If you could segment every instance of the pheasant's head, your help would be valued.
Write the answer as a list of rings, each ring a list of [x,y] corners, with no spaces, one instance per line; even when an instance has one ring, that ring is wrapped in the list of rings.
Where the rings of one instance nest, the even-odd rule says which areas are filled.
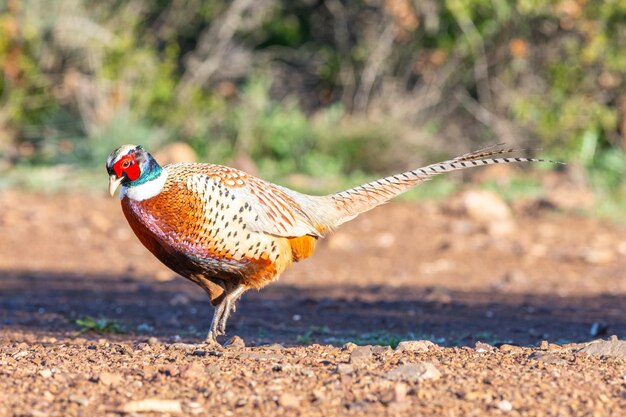
[[[154,179],[160,176],[162,169],[152,156],[139,145],[122,145],[111,153],[107,159],[106,164],[106,168],[109,175],[109,191],[112,196],[120,184],[124,187],[129,187],[138,186]]]

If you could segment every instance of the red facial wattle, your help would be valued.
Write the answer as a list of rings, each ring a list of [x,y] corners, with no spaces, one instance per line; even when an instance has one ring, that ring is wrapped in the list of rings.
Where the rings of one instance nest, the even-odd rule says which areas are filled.
[[[141,173],[139,165],[136,160],[134,154],[130,154],[123,157],[114,164],[113,169],[115,173],[118,177],[121,177],[123,173],[127,175],[125,176],[131,181],[138,179]]]

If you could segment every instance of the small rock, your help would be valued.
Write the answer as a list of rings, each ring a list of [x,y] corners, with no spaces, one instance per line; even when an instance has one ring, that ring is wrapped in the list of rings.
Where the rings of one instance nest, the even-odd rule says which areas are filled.
[[[352,366],[348,364],[344,363],[339,363],[337,366],[336,372],[340,374],[344,374],[347,375],[352,374],[354,370]]]
[[[194,415],[201,414],[205,413],[205,411],[201,404],[197,402],[189,402],[185,404],[187,409],[189,413]]]
[[[352,342],[348,342],[344,344],[341,349],[343,351],[351,352],[356,348],[359,346]]]
[[[525,351],[521,347],[513,345],[510,345],[506,343],[502,345],[497,349],[501,351],[499,352],[517,353]]]
[[[548,364],[562,365],[566,365],[567,361],[553,354],[542,351],[538,351],[531,353],[528,357],[528,359],[532,359]]]
[[[508,205],[504,202],[500,196],[493,192],[484,190],[471,190],[464,193],[461,197],[462,205],[470,218],[482,224],[489,224],[501,221],[512,221],[512,216],[511,211]]]
[[[512,404],[508,401],[507,400],[503,400],[499,402],[498,401],[497,408],[500,410],[507,413],[513,410],[513,408]]]
[[[371,345],[373,346],[369,346],[372,353],[373,354],[383,354],[392,352],[393,350],[390,346],[386,345]]]
[[[166,413],[182,413],[181,401],[175,400],[168,400],[152,398],[135,401],[131,401],[127,403],[122,407],[122,411],[126,413],[139,413],[143,412]]]
[[[30,353],[30,352],[26,350],[21,350],[23,351],[19,351],[13,354],[12,356],[14,359],[18,359],[23,358],[29,355]]]
[[[149,345],[146,343],[141,342],[136,345],[135,345],[134,349],[138,351],[145,351],[150,349],[150,345]],[[93,347],[89,347],[87,348],[91,348]]]
[[[150,337],[149,339],[148,337],[147,343],[152,346],[158,344],[159,342],[157,338],[155,337]]]
[[[236,335],[235,334],[224,346],[230,349],[241,349],[245,348],[245,341],[240,337]]]
[[[200,379],[205,373],[205,369],[203,365],[199,362],[194,362],[187,365],[182,365],[179,370],[179,374],[182,378],[195,379]]]
[[[394,387],[394,401],[400,403],[405,402],[407,399],[408,385],[402,382],[398,382]]]
[[[589,249],[583,253],[582,257],[584,261],[590,264],[597,265],[602,265],[607,264],[612,262],[616,259],[616,255],[614,251],[607,249]]]
[[[467,391],[462,393],[462,398],[467,401],[474,401],[483,398],[485,394],[483,392],[475,390],[471,390],[473,391]]]
[[[434,364],[427,362],[422,362],[424,363],[414,364],[410,363],[401,365],[390,371],[385,374],[385,378],[392,380],[398,380],[412,382],[426,380],[436,380],[441,377],[441,373]]]
[[[280,344],[276,343],[273,344],[264,346],[262,347],[265,349],[277,351],[282,351],[284,348],[284,346]]]
[[[549,350],[549,346],[550,346],[549,342],[545,340],[541,340],[538,347],[541,350]]]
[[[622,340],[616,340],[618,339],[613,337],[609,340],[599,340],[585,344],[576,352],[585,353],[595,356],[604,356],[626,358],[626,341]]]
[[[301,401],[299,397],[293,394],[289,393],[282,393],[278,399],[278,404],[283,407],[286,408],[291,408],[296,409],[300,407],[300,405]]]
[[[41,370],[39,373],[40,376],[47,379],[48,377],[49,379],[52,375],[52,371],[51,370],[46,368],[46,369]]]
[[[188,351],[192,351],[196,350],[197,346],[198,345],[193,344],[180,342],[175,342],[177,343],[172,343],[170,346],[171,349],[182,350]]]
[[[357,346],[350,354],[350,363],[355,364],[361,364],[373,360],[373,352],[371,346]]]
[[[123,377],[121,375],[107,372],[104,372],[99,375],[99,381],[105,385],[109,386],[113,385],[117,385],[123,381]]]
[[[70,394],[68,398],[70,402],[71,402],[84,406],[88,405],[89,401],[84,397],[73,394]]]
[[[399,352],[427,352],[430,348],[435,346],[435,344],[428,340],[417,340],[413,341],[403,341],[398,344],[395,350]]]
[[[494,347],[488,344],[479,341],[475,343],[475,351],[479,353],[485,353],[494,351]]]

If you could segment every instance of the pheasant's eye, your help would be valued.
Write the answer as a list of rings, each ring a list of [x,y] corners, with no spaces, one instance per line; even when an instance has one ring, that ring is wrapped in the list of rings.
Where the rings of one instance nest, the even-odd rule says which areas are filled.
[[[130,161],[128,160],[127,160],[122,163],[122,167],[123,169],[127,169],[130,165]]]

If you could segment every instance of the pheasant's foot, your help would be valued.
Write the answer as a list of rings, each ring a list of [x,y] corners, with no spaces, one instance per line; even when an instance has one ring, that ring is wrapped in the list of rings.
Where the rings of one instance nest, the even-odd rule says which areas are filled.
[[[205,340],[204,344],[207,347],[219,350],[223,348],[221,344],[217,341],[217,338],[218,334],[217,334],[212,331],[210,331],[207,336]]]
[[[226,325],[229,317],[232,312],[236,311],[236,302],[239,298],[245,292],[246,288],[244,285],[239,285],[236,289],[231,292],[227,294],[222,303],[224,307],[221,317],[218,324],[218,331],[222,334],[226,334]]]

